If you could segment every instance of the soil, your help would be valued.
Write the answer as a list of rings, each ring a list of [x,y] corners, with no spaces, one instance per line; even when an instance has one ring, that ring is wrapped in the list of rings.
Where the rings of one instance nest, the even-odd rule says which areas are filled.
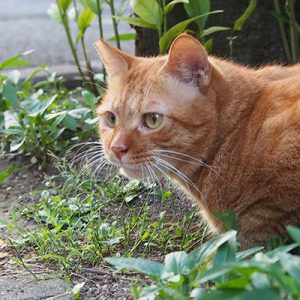
[[[121,300],[133,299],[130,293],[130,288],[137,280],[143,277],[139,274],[131,272],[121,273],[115,273],[107,266],[103,265],[96,268],[84,268],[80,274],[71,274],[73,284],[71,285],[63,279],[63,274],[53,266],[46,265],[38,259],[34,253],[22,253],[22,257],[25,263],[30,270],[37,275],[38,279],[33,277],[31,274],[13,260],[16,255],[15,251],[9,243],[9,237],[17,238],[14,230],[8,231],[4,224],[8,224],[12,222],[12,211],[21,207],[37,202],[41,191],[46,188],[43,182],[44,177],[43,173],[38,170],[36,166],[28,168],[23,168],[18,172],[11,175],[4,183],[0,184],[0,299],[6,300],[53,299],[74,299],[68,293],[72,288],[74,284],[85,283],[81,291],[80,299],[103,300],[112,300],[116,299]],[[178,219],[191,205],[190,201],[178,199],[162,209],[167,209],[169,217],[175,216]],[[153,204],[153,214],[159,214],[157,207],[162,205],[154,199]],[[6,168],[10,161],[1,159],[0,162],[0,171]],[[30,227],[35,225],[29,220],[22,220],[22,226]],[[161,260],[160,253],[152,253],[150,257],[157,260]],[[29,163],[20,161],[23,165]],[[54,171],[50,169],[48,173]]]

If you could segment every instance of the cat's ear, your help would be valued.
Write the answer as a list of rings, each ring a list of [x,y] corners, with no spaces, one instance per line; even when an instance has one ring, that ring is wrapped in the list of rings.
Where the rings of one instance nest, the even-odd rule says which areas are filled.
[[[167,62],[165,66],[166,71],[171,75],[186,83],[191,83],[195,84],[199,86],[200,90],[205,90],[209,84],[211,79],[211,68],[205,48],[201,45],[199,41],[187,34],[180,34],[173,42],[170,48]]]
[[[105,67],[107,73],[109,77],[117,75],[121,75],[128,71],[132,62],[133,58],[134,57],[110,45],[102,39],[98,39],[100,40],[96,43],[94,45],[100,55],[100,56]]]

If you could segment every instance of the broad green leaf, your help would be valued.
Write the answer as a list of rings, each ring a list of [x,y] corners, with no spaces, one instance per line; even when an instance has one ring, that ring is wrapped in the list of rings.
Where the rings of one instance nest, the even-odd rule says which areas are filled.
[[[230,239],[225,243],[221,245],[218,249],[216,254],[214,258],[213,266],[216,267],[228,262],[232,262],[236,260],[236,239],[232,238],[233,239]]]
[[[113,265],[119,269],[123,269],[134,270],[155,278],[160,278],[161,275],[163,270],[163,265],[157,262],[147,260],[139,258],[114,257],[110,257],[108,258],[104,258],[105,261],[112,265]]]
[[[16,135],[23,136],[24,134],[24,128],[22,127],[13,127],[15,128],[3,129],[5,130],[0,130],[0,132],[6,136]]]
[[[300,292],[300,257],[298,257],[298,256],[285,253],[280,255],[280,263],[283,269],[284,270],[291,276],[298,285],[299,287],[299,294]]]
[[[210,240],[192,252],[189,256],[192,255],[195,257],[195,262],[197,265],[202,262],[206,260],[209,256],[213,255],[218,248],[223,244],[230,240],[231,239],[235,239],[236,237],[237,232],[235,231],[229,231],[225,233],[220,235],[215,238]]]
[[[121,41],[134,40],[136,38],[136,34],[134,33],[124,33],[126,34],[121,34],[120,33],[119,38]],[[116,37],[114,36],[113,36],[108,39],[111,41],[116,41]]]
[[[100,12],[101,14],[103,7],[104,2],[105,4],[105,0],[80,0],[80,1],[84,6],[88,7],[96,14],[98,14],[98,3],[96,2],[99,2],[99,6]]]
[[[236,260],[236,240],[237,239],[234,238],[230,239],[225,243],[221,245],[218,249],[214,258],[213,265],[213,267],[217,267],[229,262],[232,262]],[[218,282],[223,282],[226,280],[227,276],[225,274],[218,279]]]
[[[201,32],[200,37],[202,38],[206,36],[210,35],[217,32],[230,30],[230,28],[228,27],[217,26],[214,26],[210,27],[206,29],[205,29]]]
[[[56,99],[57,95],[55,95],[43,102],[41,102],[34,106],[31,111],[29,115],[28,113],[28,116],[35,117],[38,115],[43,115],[49,107],[54,101]]]
[[[25,141],[25,138],[24,138],[19,142],[15,140],[12,141],[10,145],[10,151],[12,152],[16,151],[21,148]]]
[[[9,83],[3,87],[3,92],[2,90],[3,97],[7,104],[11,107],[16,108],[18,105],[19,99],[18,101],[17,91],[14,85],[13,85]]]
[[[294,243],[293,244],[282,246],[276,248],[271,251],[267,252],[265,255],[270,258],[273,259],[277,258],[277,260],[279,259],[280,255],[281,254],[286,253],[296,248],[298,244]]]
[[[164,7],[164,13],[166,14],[170,13],[172,9],[173,9],[175,5],[179,3],[183,3],[188,4],[189,2],[189,0],[174,0],[170,2]]]
[[[255,254],[260,251],[264,249],[264,247],[255,247],[253,248],[241,251],[236,254],[236,260],[239,261],[244,259],[250,256]]]
[[[298,245],[300,246],[300,229],[296,227],[292,226],[287,226],[287,230],[289,234]]]
[[[131,6],[136,15],[138,15],[141,19],[150,24],[155,25],[156,30],[160,30],[162,23],[162,14],[159,5],[156,0],[146,0],[148,1],[142,0],[131,0],[130,3]]]
[[[156,26],[147,22],[142,19],[138,17],[126,17],[114,16],[114,18],[120,21],[124,21],[132,25],[138,26],[139,27],[148,28],[156,30]]]
[[[8,110],[7,109],[4,113],[4,125],[5,129],[8,129],[12,127],[20,127],[18,115],[18,113],[14,111]]]
[[[250,0],[250,1],[247,8],[243,14],[239,19],[235,21],[233,28],[234,30],[241,31],[245,23],[248,19],[255,9],[257,4],[257,0]]]
[[[210,53],[212,51],[213,47],[213,39],[211,38],[207,40],[204,44],[204,46],[207,52]]]
[[[238,219],[236,212],[230,210],[226,210],[222,212],[214,212],[213,215],[220,221],[221,221],[226,231],[227,230],[239,230],[239,226]]]
[[[67,10],[70,5],[72,1],[73,0],[56,0],[58,6],[61,7],[64,12]]]
[[[84,7],[79,16],[77,22],[79,30],[82,31],[83,34],[90,25],[93,20],[95,16],[94,12],[90,9],[88,7]]]
[[[9,164],[4,170],[0,171],[0,184],[6,181],[11,174],[15,171],[14,166],[11,164]]]
[[[143,288],[140,294],[138,299],[141,300],[155,299],[159,292],[159,288],[155,285],[150,285],[152,286],[147,286]]]
[[[261,299],[265,299],[280,300],[279,290],[274,288],[267,288],[263,289],[257,289],[246,291],[243,289],[219,289],[211,292],[204,295],[199,299],[203,300],[221,300],[219,299],[226,300],[246,300]]]
[[[204,30],[207,19],[211,8],[210,7],[210,0],[189,0],[189,2],[188,4],[184,4],[184,7],[187,13],[190,18],[193,18],[199,15],[206,15],[201,19],[195,20],[200,32]]]
[[[94,109],[95,106],[98,100],[96,96],[90,92],[86,90],[85,90],[81,92],[83,93],[82,94],[84,101],[84,102],[89,108]]]
[[[79,124],[79,122],[77,118],[75,118],[69,114],[66,114],[62,121],[63,126],[72,131],[75,131],[77,127]]]
[[[213,14],[223,12],[219,10],[220,11],[216,11],[210,12],[206,14],[200,15],[196,17],[188,19],[177,24],[172,27],[160,38],[159,43],[160,52],[161,54],[166,53],[168,49],[174,38],[180,34],[185,31],[186,27],[191,23],[196,20],[205,17],[210,14]]]
[[[15,85],[17,85],[19,82],[20,76],[21,74],[19,70],[14,70],[7,75],[10,82],[11,82]]]
[[[2,62],[0,62],[0,69],[8,68],[13,67],[17,67],[26,66],[30,64],[31,63],[21,60],[20,59],[20,58],[33,52],[35,50],[30,50],[20,54],[16,55]]]
[[[52,20],[60,24],[64,23],[63,22],[63,21],[60,15],[59,9],[57,5],[52,3],[51,5],[50,3],[50,6],[47,10],[48,15],[50,16]]]
[[[226,274],[237,273],[242,274],[248,277],[252,275],[252,274],[256,272],[259,272],[267,265],[262,262],[254,262],[242,261],[242,262],[235,263],[237,262],[229,263],[225,264],[218,267],[212,268],[207,271],[203,274],[202,273],[196,281],[200,284],[208,282],[212,280],[215,280]]]
[[[179,252],[174,252],[170,253],[165,256],[165,263],[164,272],[176,274],[183,274],[188,275],[193,267],[194,267],[194,264],[191,264],[187,254],[185,251],[177,251]]]

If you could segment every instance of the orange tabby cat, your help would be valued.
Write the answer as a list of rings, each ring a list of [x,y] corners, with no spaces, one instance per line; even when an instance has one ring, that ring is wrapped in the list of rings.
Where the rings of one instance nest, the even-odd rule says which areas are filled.
[[[255,70],[207,55],[202,45],[195,38],[183,33],[173,43],[167,56],[148,58],[135,57],[120,51],[101,40],[96,45],[109,76],[107,92],[97,110],[99,118],[101,139],[106,157],[112,163],[120,167],[123,174],[133,178],[138,178],[167,176],[197,202],[212,231],[223,232],[222,224],[214,218],[213,213],[231,209],[237,213],[240,226],[239,239],[243,248],[264,244],[270,236],[286,237],[286,225],[291,224],[300,226],[300,64],[291,67],[269,66]]]

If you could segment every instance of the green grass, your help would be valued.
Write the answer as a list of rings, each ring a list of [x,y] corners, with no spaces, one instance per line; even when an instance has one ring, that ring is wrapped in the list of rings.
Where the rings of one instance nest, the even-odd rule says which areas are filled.
[[[30,251],[35,251],[40,258],[56,262],[68,274],[85,266],[94,266],[102,263],[104,257],[116,255],[151,257],[155,255],[160,256],[174,250],[189,250],[200,244],[205,234],[204,228],[201,224],[198,214],[194,210],[189,210],[176,218],[171,217],[174,197],[170,191],[159,190],[155,184],[147,184],[136,181],[129,182],[117,175],[113,175],[108,179],[93,178],[90,174],[70,168],[65,160],[58,160],[57,165],[59,175],[45,178],[47,189],[42,191],[38,203],[27,207],[20,211],[21,218],[27,217],[35,222],[36,226],[33,230],[24,229],[15,221],[14,226],[22,237],[15,246]]]

